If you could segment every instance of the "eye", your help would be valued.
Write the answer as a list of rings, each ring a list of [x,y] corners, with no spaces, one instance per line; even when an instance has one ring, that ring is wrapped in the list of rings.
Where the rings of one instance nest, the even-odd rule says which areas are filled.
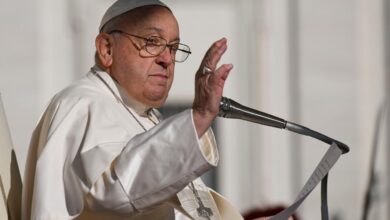
[[[153,37],[148,37],[146,40],[146,44],[149,45],[159,46],[163,44],[162,41],[162,39],[161,38],[152,36]]]
[[[179,49],[179,44],[178,43],[170,45],[171,50],[176,51]]]

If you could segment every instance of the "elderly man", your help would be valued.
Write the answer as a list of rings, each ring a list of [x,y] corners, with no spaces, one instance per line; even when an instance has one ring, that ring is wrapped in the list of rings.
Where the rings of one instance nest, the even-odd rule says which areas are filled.
[[[210,126],[218,112],[225,81],[232,68],[231,64],[216,65],[228,47],[226,39],[217,40],[207,52],[195,77],[195,96],[192,108],[160,122],[160,117],[156,109],[164,104],[173,81],[175,62],[184,62],[191,52],[189,47],[180,42],[179,29],[177,21],[169,8],[158,0],[119,0],[108,9],[102,20],[99,34],[96,38],[96,64],[87,75],[59,93],[52,99],[35,130],[32,137],[26,169],[23,197],[23,219],[154,219],[241,219],[219,195],[207,188],[198,177],[218,164],[218,152]]]

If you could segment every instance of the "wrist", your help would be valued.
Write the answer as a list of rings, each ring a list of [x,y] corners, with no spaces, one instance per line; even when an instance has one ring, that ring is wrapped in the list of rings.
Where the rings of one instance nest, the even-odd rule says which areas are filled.
[[[211,114],[211,113],[199,110],[200,109],[193,108],[192,112],[194,124],[199,138],[204,134],[211,125],[216,116],[217,115]]]

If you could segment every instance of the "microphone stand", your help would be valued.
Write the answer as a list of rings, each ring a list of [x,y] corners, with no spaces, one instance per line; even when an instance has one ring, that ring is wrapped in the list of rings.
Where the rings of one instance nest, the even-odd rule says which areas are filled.
[[[368,219],[372,201],[373,199],[373,194],[375,189],[376,189],[378,182],[377,184],[376,174],[377,176],[376,168],[376,164],[378,152],[378,144],[380,136],[382,121],[386,116],[385,117],[386,111],[386,104],[383,104],[377,113],[376,117],[375,128],[373,138],[371,153],[370,163],[369,174],[369,178],[368,183],[365,194],[364,199],[363,207],[362,220],[366,220]]]
[[[345,144],[341,142],[331,138],[325,135],[298,124],[291,122],[285,120],[269,114],[247,107],[240,104],[231,99],[224,97],[222,97],[220,104],[220,110],[219,115],[220,117],[229,118],[240,119],[250,121],[256,123],[262,124],[268,126],[284,129],[303,135],[309,136],[316,139],[329,144],[336,143],[344,154],[349,152],[349,147]]]
[[[295,133],[311,137],[331,145],[335,143],[342,152],[344,154],[349,152],[349,147],[345,144],[316,131],[310,129],[301,125],[291,122],[285,120],[275,116],[253,109],[242,105],[226,97],[222,97],[220,104],[219,118],[220,117],[238,119],[246,120],[252,122],[282,129],[286,129]],[[321,215],[323,220],[329,220],[327,198],[327,185],[328,175],[327,173],[321,182]]]

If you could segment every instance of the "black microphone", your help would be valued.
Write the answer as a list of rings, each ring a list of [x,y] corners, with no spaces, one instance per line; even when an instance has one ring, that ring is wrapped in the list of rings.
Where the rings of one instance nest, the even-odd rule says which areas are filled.
[[[222,97],[220,104],[220,110],[218,116],[226,118],[240,119],[268,126],[284,129],[300,134],[304,135],[309,136],[322,141],[328,144],[336,143],[339,147],[342,150],[343,154],[349,152],[349,147],[343,143],[340,142],[308,128],[295,123],[290,122],[275,116],[253,109],[242,105],[231,99],[224,97]]]
[[[220,117],[238,119],[244,120],[273,127],[284,129],[286,126],[287,121],[283,119],[277,117],[257,110],[244,106],[238,103],[231,99],[224,97],[222,97],[220,104],[220,108],[219,115]]]

